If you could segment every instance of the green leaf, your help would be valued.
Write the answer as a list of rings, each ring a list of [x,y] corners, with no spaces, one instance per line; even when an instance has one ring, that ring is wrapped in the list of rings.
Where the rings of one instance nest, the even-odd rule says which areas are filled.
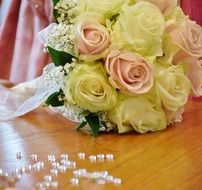
[[[58,15],[57,10],[53,8],[53,15],[56,22],[58,23],[57,19]],[[55,7],[55,5],[60,1],[58,0],[52,0],[53,4],[53,7]]]
[[[87,122],[85,121],[84,121],[81,123],[80,124],[77,128],[76,130],[80,130],[82,128],[86,126]]]
[[[90,114],[85,117],[85,118],[87,122],[91,129],[92,133],[92,134],[94,138],[98,136],[99,132],[100,125],[99,122],[99,116],[95,114]]]
[[[90,113],[90,111],[86,110],[85,110],[78,115],[80,115],[84,117],[88,116]]]
[[[76,58],[74,56],[68,53],[61,51],[56,50],[52,48],[49,46],[48,45],[48,50],[51,57],[56,67],[57,66],[63,66],[67,63],[71,63],[72,59],[72,58]]]
[[[60,92],[56,92],[49,96],[45,102],[45,103],[47,106],[52,105],[50,106],[56,107],[63,106],[64,105],[64,101],[59,101],[58,97],[60,96],[64,96],[62,92],[63,91],[58,91]]]
[[[54,6],[60,1],[58,0],[52,0]]]
[[[111,22],[115,20],[116,22],[117,17],[121,14],[118,13],[114,15],[110,18],[110,20]]]

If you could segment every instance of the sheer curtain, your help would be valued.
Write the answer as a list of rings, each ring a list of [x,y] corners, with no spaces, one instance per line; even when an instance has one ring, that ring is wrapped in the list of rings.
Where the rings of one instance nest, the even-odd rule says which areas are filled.
[[[52,10],[51,5],[49,0],[4,0],[3,4],[6,3],[5,11],[7,9],[4,13],[2,22],[0,26],[0,78],[9,80],[16,83],[26,81],[34,78],[41,74],[43,68],[49,61],[49,56],[43,52],[43,46],[37,38],[37,33],[48,25],[52,20],[51,12]]]

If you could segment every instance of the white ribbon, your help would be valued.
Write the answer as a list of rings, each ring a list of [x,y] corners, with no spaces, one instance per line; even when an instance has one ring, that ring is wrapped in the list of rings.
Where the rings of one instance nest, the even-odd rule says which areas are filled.
[[[10,120],[23,115],[33,110],[38,107],[53,93],[59,90],[60,86],[55,86],[55,88],[46,85],[46,83],[44,78],[45,76],[44,72],[40,77],[28,82],[22,83],[10,89],[7,88],[1,85],[0,86],[0,121],[5,121]],[[46,66],[46,70],[50,70],[53,68],[53,64],[51,64]]]

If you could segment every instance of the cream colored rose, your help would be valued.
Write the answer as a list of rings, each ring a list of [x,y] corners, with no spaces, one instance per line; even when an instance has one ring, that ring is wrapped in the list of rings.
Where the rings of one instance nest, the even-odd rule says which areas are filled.
[[[68,79],[66,83],[65,90],[65,96],[67,100],[68,101],[75,104],[75,103],[83,108],[88,110],[91,112],[105,111],[110,109],[115,105],[117,97],[116,92],[116,90],[112,87],[110,85],[108,81],[103,67],[101,63],[91,62],[93,63],[84,63],[77,65],[77,67],[69,74]]]
[[[165,27],[164,17],[160,11],[156,6],[152,4],[147,2],[141,1],[132,6],[124,5],[118,19],[114,25],[111,30],[112,40],[113,44],[117,45],[119,48],[123,48],[132,51],[134,51],[153,60],[157,56],[162,56],[162,39]]]
[[[93,12],[98,13],[102,15],[104,15],[104,17],[109,19],[110,18],[114,15],[118,13],[119,13],[120,9],[123,4],[128,2],[128,0],[92,0],[78,0],[78,8],[80,13],[89,12]]]
[[[190,90],[190,82],[188,78],[186,77],[182,68],[180,65],[176,65],[178,66],[170,66],[170,67],[166,69],[166,68],[159,69],[158,73],[156,77],[156,82],[157,90],[163,104],[166,108],[167,109],[171,111],[176,111],[181,107],[186,104]]]
[[[191,82],[192,87],[192,91],[195,97],[196,96],[202,96],[202,60],[197,58],[191,57],[188,58],[184,60],[184,61],[188,63],[189,66],[188,77]]]
[[[139,94],[148,92],[152,87],[153,83],[153,74],[152,69],[149,63],[142,56],[126,52],[127,53],[123,53],[117,50],[115,50],[108,54],[105,64],[106,71],[108,72],[109,76],[109,80],[112,86],[116,88],[121,90],[121,92],[128,94]]]
[[[181,122],[183,119],[182,114],[184,113],[185,107],[186,106],[184,106],[180,107],[177,111],[174,111],[176,112],[168,110],[164,107],[163,109],[165,113],[167,120],[168,125],[175,123]]]
[[[110,120],[114,122],[117,125],[119,134],[120,133],[122,133],[134,130],[140,133],[144,133],[150,131],[157,131],[165,129],[167,125],[166,118],[164,113],[160,106],[159,106],[145,98],[140,96],[136,97],[124,98],[120,96],[119,96],[117,104],[113,109],[109,111],[109,116]]]
[[[110,43],[110,38],[108,30],[102,25],[95,21],[90,19],[84,19],[77,24],[76,31],[76,48],[75,46],[76,51],[78,51],[80,55],[80,58],[84,60],[96,60],[101,58],[105,56],[107,48],[109,47]]]
[[[136,0],[136,2],[142,1],[146,1],[151,3],[155,5],[160,9],[164,16],[168,16],[169,15],[173,12],[175,7],[177,6],[178,2],[178,0]]]
[[[182,51],[178,53],[178,61],[183,59],[190,55],[195,57],[199,57],[202,56],[202,30],[200,26],[193,21],[186,19],[172,23],[174,22],[168,23],[166,29],[167,32],[170,36],[174,44],[176,44],[181,50]]]

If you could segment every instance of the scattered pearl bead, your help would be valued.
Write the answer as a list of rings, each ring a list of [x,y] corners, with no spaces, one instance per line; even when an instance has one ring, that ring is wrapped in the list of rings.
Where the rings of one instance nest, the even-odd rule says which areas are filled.
[[[66,173],[67,171],[67,167],[65,166],[61,166],[58,168],[61,173]]]
[[[92,162],[96,162],[97,158],[95,155],[91,155],[90,157],[89,155],[89,160]]]
[[[70,178],[70,183],[73,185],[78,185],[79,183],[79,179],[77,178],[72,178],[71,180]]]
[[[3,169],[0,169],[0,176],[3,176]]]
[[[21,175],[19,174],[15,174],[17,175],[14,175],[15,180],[18,181],[21,179]]]
[[[85,158],[85,153],[78,153],[78,159],[80,160],[84,160]]]
[[[115,178],[114,177],[113,182],[115,185],[120,185],[122,181],[121,180],[120,178]]]
[[[75,170],[74,169],[73,174],[75,177],[80,177],[85,176],[87,172],[86,169],[77,169],[79,170]]]
[[[43,187],[49,188],[50,187],[50,183],[46,181],[43,182]]]
[[[67,161],[67,162],[63,164],[68,168],[72,169],[76,168],[76,162],[71,161]]]
[[[53,176],[57,176],[58,174],[58,170],[56,169],[51,169],[50,172]]]
[[[25,172],[28,173],[32,170],[32,165],[25,165]]]
[[[57,161],[56,160],[55,155],[50,154],[49,156],[48,154],[48,161],[53,162]]]
[[[51,182],[52,180],[52,176],[50,175],[46,175],[45,177],[44,175],[44,180],[48,182]]]
[[[44,168],[45,165],[44,162],[37,162],[38,165],[42,168]]]
[[[19,173],[19,170],[18,169],[14,169],[11,171],[12,175],[15,175]]]
[[[22,152],[17,152],[16,154],[16,158],[19,159],[23,158],[22,157]]]
[[[58,168],[60,167],[60,163],[56,162],[52,162],[52,164],[51,164],[53,168],[57,169]]]
[[[26,170],[25,167],[26,166],[24,166],[20,168],[19,172],[22,174],[24,174]]]
[[[106,156],[107,160],[112,161],[114,158],[113,154],[106,154]]]
[[[101,171],[100,174],[103,178],[104,177],[108,176],[108,171]]]
[[[113,178],[114,180],[113,176],[109,175],[105,177],[106,181],[109,182],[113,182]]]
[[[97,154],[97,158],[100,160],[104,160],[105,156],[104,154]]]
[[[35,161],[37,161],[38,157],[37,154],[31,154],[30,156],[30,160]]]
[[[66,159],[67,161],[68,159],[68,154],[62,154],[61,157],[62,160]]]
[[[87,176],[87,178],[94,179],[99,178],[97,177],[101,177],[100,176],[99,172],[91,172],[93,173],[88,173]]]

